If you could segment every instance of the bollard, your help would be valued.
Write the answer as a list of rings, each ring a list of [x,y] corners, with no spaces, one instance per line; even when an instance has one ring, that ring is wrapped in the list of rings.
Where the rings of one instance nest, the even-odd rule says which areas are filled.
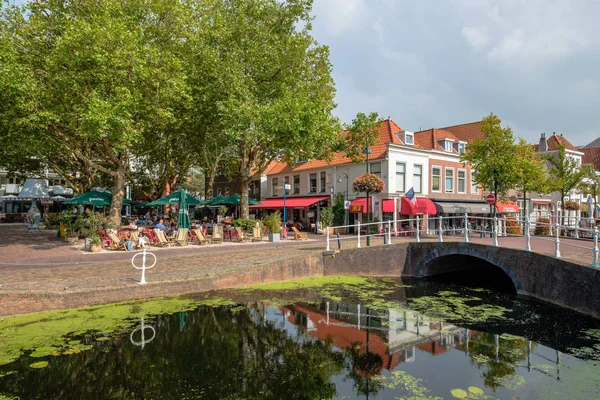
[[[506,223],[507,221],[506,217],[502,217],[502,236],[505,237],[507,236],[507,227]]]
[[[468,229],[468,217],[467,213],[465,213],[464,218],[464,242],[467,243],[469,242]]]
[[[360,221],[358,221],[357,224],[357,248],[359,248],[361,247],[360,236]]]
[[[133,345],[138,346],[143,350],[144,346],[154,340],[156,333],[155,329],[151,326],[144,323],[144,318],[141,318],[141,324],[135,330],[131,332],[130,336],[130,340]],[[134,340],[134,334],[139,331],[141,335],[140,341]],[[146,339],[145,332],[147,329],[151,331],[152,335],[150,339]]]
[[[147,252],[145,247],[141,253],[136,253],[132,258],[131,262],[133,267],[137,269],[141,269],[142,271],[141,279],[139,283],[140,284],[145,284],[147,283],[145,277],[145,270],[148,269],[153,268],[155,265],[157,260],[155,255],[153,253]],[[142,255],[142,265],[141,267],[137,267],[134,262],[135,259],[138,255]],[[152,255],[150,256],[154,257],[154,261],[152,265],[150,266],[146,266],[146,259],[147,255]]]
[[[530,231],[529,218],[526,217],[525,222],[525,227],[526,247],[526,251],[531,251],[531,238]]]
[[[420,219],[418,215],[416,217],[416,233],[415,231],[416,242],[419,243],[420,241]]]
[[[339,233],[336,234],[337,238],[338,250],[341,250],[342,249],[341,238]]]
[[[598,231],[597,227],[594,227],[593,236],[594,234],[594,249],[593,247],[594,254],[593,261],[594,259],[592,266],[595,268],[600,268],[600,263],[598,259]]]
[[[439,240],[437,241],[442,242],[443,242],[442,222],[442,218],[440,215],[438,218],[439,224],[439,228],[438,232]]]
[[[576,217],[575,232],[575,238],[578,239],[579,239],[579,217]]]
[[[391,222],[392,221],[388,220],[388,227],[387,234],[388,240],[388,244],[392,244],[391,237]]]
[[[326,251],[329,252],[330,250],[330,236],[329,227],[326,227]]]
[[[561,257],[560,250],[560,237],[559,239],[560,234],[559,230],[559,226],[558,222],[556,223],[555,224],[556,237],[555,242],[555,256],[556,258],[560,258]]]
[[[493,233],[492,231],[493,239],[493,245],[496,247],[498,247],[498,218],[496,217],[494,217],[493,224]]]

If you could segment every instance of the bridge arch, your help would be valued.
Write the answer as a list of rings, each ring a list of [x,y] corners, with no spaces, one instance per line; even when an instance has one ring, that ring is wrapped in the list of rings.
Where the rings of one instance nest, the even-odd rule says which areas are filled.
[[[474,269],[466,264],[461,266],[445,269],[439,267],[439,261],[446,259],[450,259],[460,257],[465,259],[474,261],[476,260],[483,261],[491,265],[500,269],[512,282],[518,294],[524,294],[523,284],[513,268],[488,252],[484,252],[469,246],[445,246],[429,250],[416,266],[414,272],[414,277],[424,277],[433,276],[445,273],[459,272]]]

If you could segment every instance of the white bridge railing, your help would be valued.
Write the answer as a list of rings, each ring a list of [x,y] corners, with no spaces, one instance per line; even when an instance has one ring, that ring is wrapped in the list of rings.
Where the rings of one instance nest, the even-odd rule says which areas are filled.
[[[560,259],[561,255],[560,249],[561,245],[575,247],[592,253],[593,257],[592,267],[600,268],[598,248],[599,232],[596,226],[587,228],[576,225],[562,225],[558,223],[532,222],[527,218],[486,217],[464,214],[464,216],[441,216],[425,218],[417,218],[391,220],[366,224],[358,222],[354,225],[335,226],[326,230],[326,251],[331,251],[331,240],[330,229],[338,229],[353,230],[356,236],[341,236],[337,234],[336,238],[338,250],[342,248],[342,241],[356,241],[356,247],[361,248],[363,238],[378,237],[383,237],[384,244],[392,244],[392,236],[399,236],[414,237],[415,242],[420,242],[422,236],[437,237],[438,242],[444,242],[444,237],[453,236],[461,236],[464,242],[469,242],[470,235],[477,234],[483,239],[489,234],[493,239],[493,246],[499,246],[497,237],[525,237],[525,250],[532,251],[531,243],[532,239],[550,241],[554,242],[554,256]],[[577,241],[561,242],[561,233],[564,239],[568,234],[574,239],[582,239]],[[473,226],[470,221],[478,221],[479,225]],[[593,241],[593,247],[584,244]],[[426,227],[421,226],[424,221],[428,221]],[[538,232],[534,235],[530,234],[532,229]]]

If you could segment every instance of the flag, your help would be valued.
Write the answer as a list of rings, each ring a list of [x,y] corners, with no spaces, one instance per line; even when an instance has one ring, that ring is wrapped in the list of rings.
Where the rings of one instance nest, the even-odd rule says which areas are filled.
[[[408,199],[413,205],[416,205],[417,200],[415,194],[413,187],[411,187],[406,193],[404,197]]]

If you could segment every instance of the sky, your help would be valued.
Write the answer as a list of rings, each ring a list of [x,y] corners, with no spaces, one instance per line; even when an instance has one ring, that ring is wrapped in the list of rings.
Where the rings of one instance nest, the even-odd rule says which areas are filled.
[[[402,128],[411,131],[449,126],[480,120],[491,112],[499,116],[505,125],[510,126],[516,136],[537,144],[541,133],[562,133],[573,145],[584,145],[600,136],[600,25],[596,22],[600,13],[600,1],[591,0],[313,0],[313,35],[320,44],[329,46],[337,92],[336,101],[338,105],[335,114],[344,122],[350,122],[357,112],[377,111],[382,118],[390,117]]]

